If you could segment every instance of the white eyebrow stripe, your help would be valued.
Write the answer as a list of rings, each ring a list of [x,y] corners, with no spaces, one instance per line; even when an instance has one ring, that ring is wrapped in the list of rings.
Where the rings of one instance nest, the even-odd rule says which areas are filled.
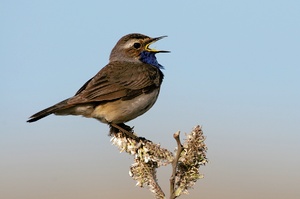
[[[137,42],[138,43],[140,43],[140,40],[136,39],[134,40],[130,39],[132,40],[127,41],[123,47],[126,49],[127,49],[133,46],[133,44]]]

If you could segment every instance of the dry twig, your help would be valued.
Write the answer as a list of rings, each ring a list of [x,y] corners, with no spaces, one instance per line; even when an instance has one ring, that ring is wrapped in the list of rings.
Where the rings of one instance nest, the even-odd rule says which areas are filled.
[[[207,149],[204,141],[205,139],[200,126],[196,126],[190,134],[186,135],[187,137],[184,143],[182,145],[179,137],[180,133],[179,131],[173,135],[173,136],[177,143],[177,149],[174,157],[173,153],[168,150],[163,148],[147,139],[138,137],[134,138],[125,133],[119,132],[111,135],[111,142],[118,147],[121,152],[124,151],[134,156],[134,163],[131,165],[129,174],[137,183],[136,185],[141,187],[148,186],[149,190],[154,194],[156,199],[161,199],[165,198],[165,194],[157,182],[156,171],[160,166],[164,166],[168,164],[172,164],[172,174],[170,180],[170,199],[174,199],[183,194],[187,194],[189,189],[194,185],[197,180],[203,177],[199,172],[199,168],[207,162],[206,153]]]

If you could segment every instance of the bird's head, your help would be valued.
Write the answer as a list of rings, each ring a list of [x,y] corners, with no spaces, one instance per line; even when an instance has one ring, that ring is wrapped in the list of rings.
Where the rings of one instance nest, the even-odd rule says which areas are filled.
[[[152,49],[151,50],[150,45],[167,36],[164,36],[152,38],[145,35],[140,34],[136,33],[132,33],[134,34],[129,34],[125,36],[124,36],[120,39],[112,50],[110,57],[110,62],[115,61],[141,62],[145,63],[150,64],[159,68],[163,68],[157,61],[155,55],[157,53],[166,53],[170,51]]]

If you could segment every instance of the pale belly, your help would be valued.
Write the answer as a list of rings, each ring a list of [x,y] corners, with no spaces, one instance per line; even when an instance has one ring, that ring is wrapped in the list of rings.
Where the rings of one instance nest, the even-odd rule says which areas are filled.
[[[99,120],[102,122],[107,123],[123,123],[131,120],[141,115],[147,111],[153,106],[157,99],[160,90],[156,90],[152,92],[147,94],[143,94],[134,98],[134,99],[122,101],[123,100],[119,100],[112,102],[107,103],[102,105],[98,105],[92,112],[90,116]]]

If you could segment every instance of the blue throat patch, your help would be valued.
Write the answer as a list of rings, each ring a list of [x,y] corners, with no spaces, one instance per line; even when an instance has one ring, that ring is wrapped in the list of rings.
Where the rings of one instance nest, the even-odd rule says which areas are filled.
[[[140,55],[140,60],[144,63],[152,65],[160,69],[164,69],[164,67],[158,63],[156,57],[155,58],[155,53],[146,51],[142,51]]]

